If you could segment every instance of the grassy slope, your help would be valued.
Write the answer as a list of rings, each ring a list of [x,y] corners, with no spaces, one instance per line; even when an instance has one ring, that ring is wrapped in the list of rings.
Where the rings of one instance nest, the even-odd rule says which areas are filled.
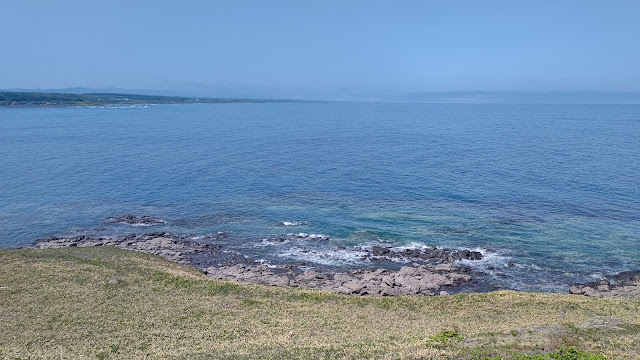
[[[615,358],[632,359],[640,357],[640,327],[635,326],[618,333],[577,330],[574,325],[594,315],[614,316],[634,324],[640,323],[640,301],[595,299],[577,296],[502,291],[493,293],[420,298],[366,298],[343,296],[318,291],[265,287],[210,280],[200,272],[148,255],[108,247],[104,248],[73,248],[49,250],[0,250],[0,358],[144,358],[293,358],[327,357],[432,358],[452,357],[473,358],[486,355],[511,355],[518,351],[553,350],[569,346]],[[568,333],[561,336],[508,337],[512,330],[539,326],[554,323],[566,326]],[[454,330],[466,339],[446,340],[436,335],[444,330]]]

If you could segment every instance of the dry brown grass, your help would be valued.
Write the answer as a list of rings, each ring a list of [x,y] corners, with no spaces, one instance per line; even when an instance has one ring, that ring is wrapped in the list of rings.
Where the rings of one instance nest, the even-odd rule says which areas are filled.
[[[576,330],[575,325],[592,316],[613,316],[633,324],[640,324],[640,301],[596,299],[578,296],[502,291],[484,294],[463,294],[440,297],[368,298],[352,297],[311,290],[277,288],[210,280],[197,270],[181,266],[150,255],[107,247],[103,248],[73,248],[49,250],[0,250],[0,358],[161,358],[165,359],[202,358],[471,358],[487,355],[511,355],[517,352],[546,351],[572,346],[591,352],[604,354],[609,358],[636,359],[640,357],[640,326],[632,326],[621,332]],[[566,334],[505,341],[512,330],[539,326],[558,323],[567,329]],[[444,330],[454,330],[466,340],[435,341],[433,337]]]

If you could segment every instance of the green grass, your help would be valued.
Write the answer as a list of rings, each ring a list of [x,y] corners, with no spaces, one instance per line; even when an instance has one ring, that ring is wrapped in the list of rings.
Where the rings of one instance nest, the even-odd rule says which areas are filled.
[[[603,355],[597,354],[592,354],[572,348],[566,348],[555,352],[551,352],[544,354],[515,354],[511,359],[518,360],[603,360],[607,359]],[[505,357],[499,356],[494,356],[488,357],[477,358],[473,360],[501,360]]]
[[[361,358],[546,359],[636,359],[640,357],[640,301],[596,299],[578,296],[504,291],[482,294],[461,294],[439,297],[360,298],[312,290],[278,288],[211,280],[198,270],[178,265],[150,255],[108,247],[40,250],[0,250],[0,359],[49,358],[132,359],[143,358],[182,359],[236,358],[307,359]],[[612,316],[633,324],[618,332],[580,330],[576,325],[592,316]],[[565,331],[558,334],[532,334],[519,330],[542,326],[559,323]]]
[[[429,338],[432,342],[444,344],[452,340],[462,340],[463,338],[462,336],[455,331],[451,330],[446,330],[448,331],[443,331],[434,335]]]

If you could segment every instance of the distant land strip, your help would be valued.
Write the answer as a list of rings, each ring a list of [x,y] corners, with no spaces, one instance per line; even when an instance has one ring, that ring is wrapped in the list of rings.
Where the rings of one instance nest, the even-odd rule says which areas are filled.
[[[188,104],[211,103],[276,103],[307,102],[309,101],[279,99],[207,98],[143,95],[115,93],[89,93],[83,94],[61,93],[19,92],[0,92],[0,107],[56,107],[89,106],[128,105],[159,104]]]

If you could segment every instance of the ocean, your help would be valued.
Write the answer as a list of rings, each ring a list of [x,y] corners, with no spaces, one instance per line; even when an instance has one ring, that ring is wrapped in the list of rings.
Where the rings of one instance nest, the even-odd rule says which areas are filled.
[[[301,261],[313,264],[350,267],[375,266],[362,259],[357,249],[382,244],[399,248],[442,247],[482,251],[484,259],[466,264],[486,274],[487,287],[566,293],[569,284],[597,279],[606,274],[640,269],[640,105],[391,104],[383,103],[318,102],[312,103],[203,104],[102,107],[0,109],[0,248],[21,247],[40,237],[78,233],[107,234],[159,231],[199,235],[226,232],[253,258],[275,263]],[[299,232],[329,235],[330,241],[266,244],[250,240],[273,235]],[[150,227],[108,223],[107,218],[126,214],[148,215],[166,219],[166,224]]]

